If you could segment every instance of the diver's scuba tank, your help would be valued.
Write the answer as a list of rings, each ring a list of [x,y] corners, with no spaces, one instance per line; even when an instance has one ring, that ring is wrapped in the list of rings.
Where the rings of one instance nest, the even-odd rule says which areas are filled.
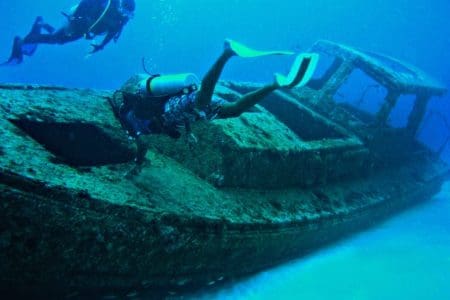
[[[139,90],[142,95],[146,95],[156,97],[172,96],[182,94],[187,94],[197,90],[199,81],[196,75],[192,73],[181,73],[183,74],[161,75],[154,75],[139,82]]]

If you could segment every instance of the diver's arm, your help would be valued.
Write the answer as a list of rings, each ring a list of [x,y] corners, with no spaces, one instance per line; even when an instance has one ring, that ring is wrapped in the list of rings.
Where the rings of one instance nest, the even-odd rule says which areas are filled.
[[[101,50],[113,39],[116,43],[120,36],[125,25],[126,25],[128,21],[127,19],[120,21],[120,26],[114,30],[108,31],[107,34],[103,40],[101,44],[97,45],[98,44],[91,44],[91,45],[94,49],[89,53],[92,54]]]
[[[92,43],[91,45],[93,48],[93,50],[89,53],[92,54],[104,49],[104,48],[110,41],[114,39],[117,34],[117,31],[113,32],[108,32],[107,34],[101,43],[99,44]]]
[[[123,28],[122,26],[120,29],[120,30],[117,31],[113,38],[115,43],[116,43],[121,35]]]
[[[114,42],[118,42],[117,41],[121,35],[122,32],[126,24],[128,23],[129,19],[130,18],[123,18],[120,23],[119,29],[115,30],[114,38],[113,36]]]
[[[185,116],[184,121],[185,132],[185,136],[186,142],[189,148],[192,150],[194,147],[198,142],[198,141],[197,137],[193,134],[190,121],[188,117]]]

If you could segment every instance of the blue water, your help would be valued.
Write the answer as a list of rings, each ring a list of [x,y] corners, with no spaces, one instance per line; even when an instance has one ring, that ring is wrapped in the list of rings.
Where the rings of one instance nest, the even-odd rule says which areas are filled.
[[[373,52],[383,53],[408,62],[423,69],[445,85],[450,87],[450,25],[450,2],[446,0],[392,0],[340,0],[295,1],[291,0],[169,0],[136,0],[136,15],[125,28],[117,44],[110,44],[101,52],[89,58],[84,57],[90,49],[88,41],[79,41],[62,46],[52,45],[41,45],[34,56],[18,67],[0,69],[0,82],[26,82],[81,87],[116,89],[133,73],[142,72],[141,59],[146,56],[151,73],[192,72],[203,75],[220,52],[224,38],[230,37],[257,48],[305,51],[318,39],[327,39],[347,44]],[[7,60],[14,35],[23,36],[29,31],[35,17],[40,14],[49,23],[57,27],[66,19],[59,12],[69,10],[77,1],[73,0],[43,1],[18,0],[0,2],[0,60]],[[272,80],[274,72],[285,72],[290,63],[289,58],[272,57],[262,59],[234,60],[228,65],[222,77],[228,79],[266,82]],[[432,126],[425,126],[426,132],[419,137],[434,149],[438,149],[447,137],[448,131],[443,121],[432,119]],[[450,96],[433,101],[429,108],[450,115]],[[450,146],[444,151],[447,158],[450,154]]]
[[[0,81],[31,81],[89,87],[117,88],[129,74],[140,70],[140,58],[146,55],[151,61],[151,66],[159,73],[187,70],[202,74],[218,53],[224,38],[230,37],[256,47],[304,50],[318,39],[330,39],[372,51],[384,53],[412,63],[424,69],[445,83],[450,83],[450,53],[449,2],[445,0],[397,0],[392,2],[385,0],[344,0],[337,2],[333,0],[302,1],[286,0],[217,0],[213,1],[199,0],[136,0],[137,7],[135,17],[126,27],[117,44],[108,46],[104,51],[88,59],[83,57],[89,48],[89,41],[80,41],[62,46],[42,46],[35,55],[19,68],[0,71]],[[65,21],[59,11],[68,11],[76,0],[42,1],[19,0],[0,2],[1,25],[0,30],[0,58],[8,58],[12,40],[15,35],[23,35],[28,32],[35,16],[42,15],[51,24],[57,25]],[[234,79],[264,80],[285,63],[275,58],[247,62],[243,61],[233,63],[225,76]]]
[[[229,37],[261,49],[288,49],[302,52],[319,39],[327,39],[391,56],[418,66],[448,87],[450,83],[450,0],[340,0],[318,0],[314,1],[280,0],[136,0],[137,6],[135,17],[126,27],[117,44],[110,44],[102,51],[89,58],[84,58],[89,49],[89,41],[79,41],[62,46],[40,46],[36,54],[17,67],[0,69],[0,82],[18,82],[52,84],[74,87],[117,89],[132,74],[142,71],[141,58],[146,57],[150,71],[157,73],[192,72],[203,75],[221,50],[223,40]],[[201,298],[232,299],[450,299],[450,203],[450,189],[448,184],[442,193],[427,205],[403,214],[373,230],[290,264],[263,273],[255,277],[217,292],[196,295]],[[26,35],[36,15],[44,16],[46,21],[56,26],[64,21],[59,11],[68,11],[76,0],[26,0],[4,1],[0,1],[0,61],[8,59],[14,35]],[[290,62],[288,57],[244,60],[234,59],[227,67],[223,75],[225,79],[265,82],[271,80],[274,72],[285,71]],[[418,137],[436,151],[450,134],[441,117],[431,116]],[[428,110],[438,111],[448,120],[450,116],[450,95],[432,101]],[[450,162],[450,146],[443,152],[443,158]]]
[[[408,299],[420,300],[439,299],[450,299],[450,181],[443,189],[441,193],[425,204],[395,217],[375,228],[307,257],[265,272],[251,278],[215,292],[206,292],[195,295],[192,299],[200,299],[235,300],[239,299],[256,300],[284,299],[289,300],[306,299],[310,300],[327,299],[389,300]]]

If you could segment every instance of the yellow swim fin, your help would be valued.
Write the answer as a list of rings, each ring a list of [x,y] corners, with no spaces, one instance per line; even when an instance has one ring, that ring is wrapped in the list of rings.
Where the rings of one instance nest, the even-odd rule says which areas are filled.
[[[280,87],[285,87],[289,88],[298,87],[306,85],[313,75],[316,69],[319,59],[319,54],[315,53],[300,53],[296,58],[294,62],[288,75],[285,76],[279,73],[275,74],[275,79]]]
[[[240,43],[230,39],[226,39],[224,45],[225,49],[230,49],[236,55],[243,58],[251,58],[264,56],[281,55],[292,55],[296,53],[289,51],[265,51],[255,50],[248,47]]]

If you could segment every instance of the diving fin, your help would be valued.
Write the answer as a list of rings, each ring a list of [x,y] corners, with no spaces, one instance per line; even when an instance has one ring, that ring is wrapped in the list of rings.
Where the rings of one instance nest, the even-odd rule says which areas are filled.
[[[275,79],[277,83],[280,87],[288,87],[286,88],[300,87],[306,85],[313,75],[316,69],[319,59],[319,55],[316,53],[302,53],[297,56],[294,62],[288,75],[285,76],[279,73],[275,74]]]
[[[27,36],[23,39],[18,36],[15,37],[12,49],[12,52],[8,61],[4,62],[0,66],[5,66],[16,65],[22,63],[24,55],[28,56],[32,56],[35,52],[39,44],[32,42],[40,35],[42,30],[43,30],[50,34],[54,32],[55,28],[48,24],[44,22],[43,18],[39,15],[35,20],[31,29]]]
[[[6,66],[17,65],[23,62],[23,54],[22,49],[23,45],[23,41],[20,37],[16,36],[13,43],[12,52],[9,59],[5,62],[1,64],[0,65],[1,66]]]
[[[294,53],[295,52],[287,51],[261,51],[252,49],[242,44],[230,39],[226,39],[224,43],[224,47],[226,50],[230,50],[232,51],[234,55],[244,58],[251,58],[264,56],[281,55],[293,55]]]
[[[22,54],[28,56],[32,56],[35,52],[38,46],[38,44],[32,43],[24,43],[21,48]]]

